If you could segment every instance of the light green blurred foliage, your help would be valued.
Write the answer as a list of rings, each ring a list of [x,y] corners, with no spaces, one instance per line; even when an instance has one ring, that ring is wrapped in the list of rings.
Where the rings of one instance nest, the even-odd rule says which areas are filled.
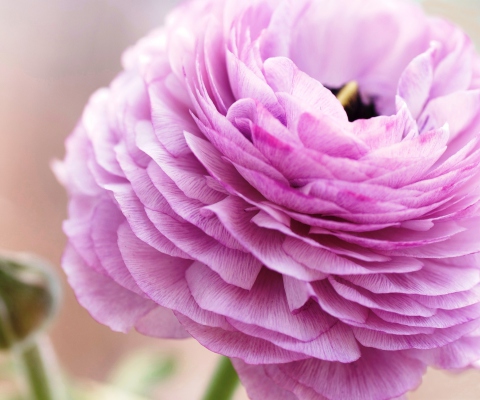
[[[153,351],[150,349],[144,349],[135,351],[126,355],[110,373],[106,383],[101,383],[90,381],[81,381],[71,382],[70,387],[70,400],[147,400],[152,398],[154,391],[174,373],[176,368],[176,363],[174,357]]]
[[[67,389],[66,398],[61,400],[147,400],[152,399],[154,393],[167,379],[173,375],[176,369],[176,362],[173,356],[155,352],[145,349],[135,351],[127,355],[110,373],[107,382],[103,383],[87,380],[71,379],[65,378]],[[0,400],[26,400],[19,394],[19,388],[16,384],[15,369],[13,363],[10,358],[4,355],[0,359]]]
[[[7,355],[8,354],[0,355],[0,399],[5,400],[23,400],[18,393],[17,380],[15,373],[16,371],[12,358]]]
[[[174,374],[176,367],[175,357],[145,349],[127,355],[112,371],[108,380],[110,384],[127,392],[143,396],[151,397],[156,387]]]

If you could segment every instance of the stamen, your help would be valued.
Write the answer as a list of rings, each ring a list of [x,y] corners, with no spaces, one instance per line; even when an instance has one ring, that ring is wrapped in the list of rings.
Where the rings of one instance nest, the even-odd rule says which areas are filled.
[[[359,91],[359,87],[357,82],[355,81],[351,81],[342,87],[336,96],[344,108],[348,107],[349,106],[355,101],[358,99]]]

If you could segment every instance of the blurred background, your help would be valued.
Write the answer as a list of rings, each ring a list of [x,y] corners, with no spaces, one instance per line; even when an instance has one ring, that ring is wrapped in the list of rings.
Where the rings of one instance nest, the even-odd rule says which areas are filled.
[[[64,302],[59,316],[51,332],[52,341],[60,362],[69,376],[89,381],[103,381],[110,377],[112,367],[131,352],[146,349],[175,364],[174,374],[158,387],[155,399],[197,400],[201,397],[218,358],[192,340],[180,341],[152,340],[133,332],[127,335],[115,333],[95,322],[78,304],[59,267],[65,239],[61,229],[62,220],[66,217],[66,195],[49,169],[51,159],[64,157],[63,141],[74,127],[90,94],[99,87],[107,85],[120,69],[121,52],[163,21],[165,15],[175,4],[176,0],[0,0],[0,247],[9,250],[33,252],[49,260],[58,270],[64,285]],[[469,400],[480,399],[480,373],[471,371],[456,375],[429,370],[420,389],[408,396],[412,400]],[[443,15],[457,22],[480,43],[480,0],[451,1],[427,0],[422,3],[431,14]],[[236,395],[236,400],[247,399],[241,388]]]

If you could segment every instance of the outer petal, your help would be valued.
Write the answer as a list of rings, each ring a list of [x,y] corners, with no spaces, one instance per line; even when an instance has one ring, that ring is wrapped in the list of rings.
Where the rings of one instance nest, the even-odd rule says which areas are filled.
[[[397,352],[386,352],[362,347],[362,356],[358,361],[348,364],[334,363],[313,359],[291,363],[271,366],[266,367],[267,374],[281,387],[298,394],[300,399],[315,399],[313,390],[320,399],[324,396],[329,399],[381,400],[390,399],[401,395],[410,390],[414,389],[420,382],[425,366],[422,362],[415,360]]]
[[[234,358],[240,358],[244,361],[251,364],[259,364],[282,363],[297,360],[306,359],[306,355],[285,350],[273,344],[267,340],[259,339],[251,337],[231,328],[229,330],[202,325],[194,322],[187,317],[177,313],[177,317],[186,330],[203,345],[212,351]]]
[[[240,359],[232,359],[232,362],[242,382],[245,386],[250,399],[255,400],[298,400],[299,398],[291,392],[283,389],[274,382],[265,372],[264,366],[247,364]]]
[[[140,296],[122,287],[114,282],[109,278],[102,275],[89,268],[70,245],[64,253],[63,262],[63,266],[67,274],[70,284],[74,289],[78,300],[82,306],[86,308],[96,320],[108,326],[113,330],[126,333],[140,320],[147,314],[157,307],[155,303]],[[112,303],[112,298],[117,300]]]

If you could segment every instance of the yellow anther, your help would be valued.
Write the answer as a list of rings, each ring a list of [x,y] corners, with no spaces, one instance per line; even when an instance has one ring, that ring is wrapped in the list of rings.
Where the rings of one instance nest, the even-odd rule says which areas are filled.
[[[357,99],[359,91],[359,87],[357,82],[355,81],[351,81],[342,87],[336,96],[344,108],[348,107],[353,102]]]

